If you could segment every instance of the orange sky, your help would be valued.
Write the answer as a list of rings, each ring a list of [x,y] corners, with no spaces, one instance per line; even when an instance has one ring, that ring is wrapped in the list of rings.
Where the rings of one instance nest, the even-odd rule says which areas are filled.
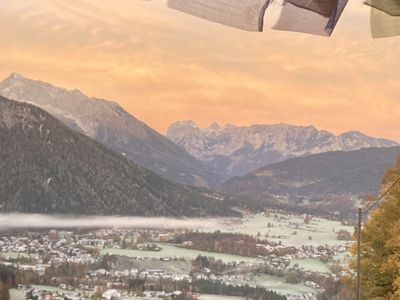
[[[67,88],[77,88],[89,95],[116,101],[138,118],[163,133],[173,121],[191,119],[206,127],[214,121],[244,125],[259,123],[285,123],[316,126],[336,133],[356,129],[372,135],[392,138],[400,141],[400,38],[372,40],[369,33],[369,9],[363,6],[361,0],[351,0],[332,38],[315,37],[303,34],[273,31],[268,29],[263,33],[249,33],[212,23],[168,9],[160,0],[147,1],[137,0],[0,0],[0,34],[2,41],[0,52],[0,77],[4,79],[10,72],[17,72],[31,78],[39,79]],[[267,20],[267,26],[271,25],[273,17]]]

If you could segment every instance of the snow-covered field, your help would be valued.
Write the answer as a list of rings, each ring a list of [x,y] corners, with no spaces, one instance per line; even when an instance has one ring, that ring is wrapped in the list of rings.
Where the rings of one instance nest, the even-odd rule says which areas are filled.
[[[262,214],[248,216],[244,218],[241,223],[230,223],[220,224],[214,227],[208,227],[205,231],[211,231],[220,230],[226,232],[233,232],[247,234],[255,236],[259,235],[271,241],[280,242],[284,245],[291,246],[295,246],[310,245],[314,246],[323,245],[346,245],[348,242],[336,240],[338,231],[343,230],[349,231],[350,233],[354,233],[354,227],[350,226],[345,226],[337,221],[331,221],[320,218],[314,218],[309,224],[305,224],[303,216],[289,216],[278,214],[276,219],[275,214],[268,216]]]
[[[181,248],[171,245],[163,244],[159,246],[163,249],[160,251],[144,251],[138,250],[116,249],[106,249],[102,250],[101,254],[105,255],[105,254],[126,256],[128,257],[151,258],[177,258],[194,259],[200,255],[210,257],[214,257],[216,260],[221,259],[224,263],[235,262],[254,262],[260,259],[255,258],[245,257],[234,255],[203,251],[188,249]]]
[[[16,289],[11,289],[10,292],[10,299],[13,300],[25,300],[24,297],[24,293]]]

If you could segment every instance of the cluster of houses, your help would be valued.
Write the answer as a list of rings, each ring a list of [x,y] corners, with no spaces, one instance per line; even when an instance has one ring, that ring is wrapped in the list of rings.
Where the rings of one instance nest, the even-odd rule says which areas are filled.
[[[55,288],[42,286],[30,287],[22,287],[22,286],[18,288],[22,293],[24,298],[27,300],[35,299],[36,300],[84,300],[91,299],[95,292],[87,292],[83,290],[79,290],[73,291],[69,290],[64,287]],[[140,296],[132,294],[125,292],[121,292],[115,289],[107,289],[99,294],[102,300],[108,300],[133,299],[133,298],[138,299],[142,298],[145,299],[160,299],[173,298],[178,296],[183,293],[180,291],[167,292],[163,291],[144,291]],[[197,298],[196,296],[193,298]]]
[[[99,269],[90,272],[89,276],[93,278],[108,278],[112,282],[114,286],[118,285],[119,279],[125,277],[150,280],[157,281],[161,279],[165,280],[178,281],[190,281],[191,277],[187,274],[172,272],[160,269],[134,269],[116,270],[108,271],[104,269]]]
[[[153,229],[149,230],[141,229],[137,230],[119,229],[101,229],[83,232],[70,231],[28,232],[21,235],[6,234],[0,237],[0,263],[4,265],[11,265],[22,270],[33,270],[40,275],[44,274],[46,269],[53,264],[68,262],[89,265],[93,265],[101,260],[101,250],[107,248],[122,248],[128,246],[135,245],[136,249],[143,251],[144,255],[136,259],[159,260],[171,260],[175,257],[154,258],[150,255],[146,257],[147,252],[161,250],[159,246],[153,246],[157,243],[167,242],[173,239],[174,235],[180,232]],[[120,299],[123,295],[114,288],[118,287],[118,279],[124,277],[131,277],[156,281],[160,279],[175,281],[190,281],[192,277],[188,274],[174,272],[158,269],[132,269],[108,271],[104,269],[91,270],[87,277],[107,279],[110,283],[109,289],[102,294],[103,299]],[[317,247],[311,246],[295,247],[295,254],[280,255],[272,254],[267,257],[260,257],[251,262],[235,262],[239,264],[253,266],[269,265],[272,269],[285,271],[292,268],[304,271],[300,266],[291,266],[292,259],[331,257],[347,252],[346,246],[332,246]],[[92,295],[97,288],[81,287],[79,291],[67,291],[60,286],[61,290],[53,291],[45,291],[39,288],[31,290],[39,299],[56,299],[79,300],[85,295]],[[220,281],[229,284],[254,281],[254,276],[243,274],[217,275],[208,272],[193,275],[199,279],[208,279]],[[145,292],[145,297],[165,298],[172,295],[161,291],[159,292]],[[315,299],[315,294],[308,294],[304,295],[287,295],[289,300],[308,299]],[[283,249],[284,245],[260,245],[275,250],[279,247]],[[320,287],[312,282],[307,285],[317,291]],[[176,291],[174,295],[180,291]]]
[[[0,255],[6,261],[2,264],[11,264],[7,261],[14,261],[16,266],[20,269],[32,270],[37,272],[41,275],[44,274],[45,269],[52,264],[57,264],[65,262],[70,262],[89,265],[98,261],[98,258],[90,255],[80,243],[73,238],[72,232],[59,232],[55,237],[55,231],[51,231],[48,235],[35,234],[35,235],[21,237],[9,236],[4,236],[0,238]]]

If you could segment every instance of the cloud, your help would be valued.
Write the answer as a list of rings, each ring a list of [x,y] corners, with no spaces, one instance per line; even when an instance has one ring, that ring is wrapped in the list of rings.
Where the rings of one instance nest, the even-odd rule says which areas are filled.
[[[33,228],[117,228],[163,228],[167,229],[178,228],[191,228],[196,229],[216,228],[231,220],[229,219],[183,219],[161,218],[123,217],[125,216],[73,216],[29,214],[0,214],[0,228],[4,229]]]
[[[372,40],[369,31],[369,9],[360,2],[351,0],[331,39],[300,34],[267,30],[263,33],[249,33],[205,21],[167,8],[164,1],[118,1],[105,0],[101,1],[87,0],[68,2],[57,0],[14,0],[4,2],[0,15],[0,32],[3,43],[0,52],[0,76],[4,77],[13,71],[69,88],[79,88],[89,95],[115,100],[137,117],[161,132],[165,132],[169,124],[177,120],[192,119],[204,126],[216,121],[241,125],[282,122],[303,125],[314,125],[337,133],[355,129],[374,135],[400,139],[400,129],[393,126],[400,116],[398,72],[400,65],[398,54],[400,50],[399,38]],[[267,27],[273,25],[274,15],[267,15]]]

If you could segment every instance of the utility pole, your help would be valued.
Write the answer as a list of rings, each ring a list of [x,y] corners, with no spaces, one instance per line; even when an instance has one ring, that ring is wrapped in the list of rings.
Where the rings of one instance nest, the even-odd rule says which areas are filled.
[[[361,242],[362,222],[362,208],[359,208],[358,213],[358,220],[357,239],[357,280],[356,287],[357,291],[356,292],[357,298],[355,299],[360,300],[361,300]]]

